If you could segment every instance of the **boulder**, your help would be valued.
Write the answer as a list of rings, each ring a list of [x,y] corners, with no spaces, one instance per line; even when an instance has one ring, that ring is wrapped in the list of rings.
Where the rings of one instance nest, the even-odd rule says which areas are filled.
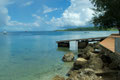
[[[72,76],[71,78],[71,76],[67,79],[65,80],[102,80],[102,78],[97,76],[94,72],[94,70],[88,68],[86,69],[80,69],[77,75],[76,76]]]
[[[65,62],[70,62],[74,61],[74,56],[75,56],[72,52],[68,52],[70,53],[66,53],[63,57],[62,60]]]
[[[80,52],[78,55],[79,58],[84,58],[88,60],[90,59],[90,57],[95,55],[95,53],[89,52],[84,53],[86,52]]]
[[[67,74],[67,76],[72,77],[76,76],[78,74],[78,70],[75,70],[71,69]]]
[[[88,46],[84,49],[88,51],[86,52],[93,52],[94,50],[94,48],[90,46]]]
[[[101,49],[101,46],[99,44],[95,44],[94,47],[94,49]]]
[[[79,71],[79,75],[77,76],[78,78],[78,80],[102,80],[102,78],[97,76],[94,71],[95,70],[93,70],[89,68],[85,69],[83,69]]]
[[[108,66],[112,63],[112,59],[107,55],[102,55],[100,56],[104,64],[104,67],[110,67]]]
[[[86,59],[90,56],[88,55],[84,52],[80,52],[79,54],[78,52],[78,57],[81,58],[85,58]]]
[[[65,80],[65,78],[63,77],[61,77],[57,75],[51,80]]]
[[[120,70],[120,62],[117,60],[113,60],[115,61],[111,61],[113,62],[109,64],[109,68],[111,69]]]
[[[84,49],[80,50],[80,54],[79,52],[78,57],[87,59],[88,61],[91,55],[91,52],[95,51],[94,50],[91,46],[88,46]]]
[[[76,61],[81,62],[87,62],[87,60],[83,58],[77,58]]]
[[[73,69],[74,67],[74,69],[78,69],[85,68],[87,63],[87,60],[83,58],[78,58],[74,63]]]
[[[96,46],[92,43],[89,43],[88,46],[92,47]]]
[[[96,56],[92,56],[88,62],[89,68],[91,68],[95,70],[102,69],[103,67],[103,63],[102,59]]]

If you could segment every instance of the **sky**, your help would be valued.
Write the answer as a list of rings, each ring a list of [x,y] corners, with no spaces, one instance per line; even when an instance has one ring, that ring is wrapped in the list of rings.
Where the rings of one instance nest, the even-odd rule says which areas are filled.
[[[90,21],[92,18],[94,13],[92,9],[93,7],[90,1],[88,0],[0,0],[0,30],[17,31],[47,31],[61,29],[80,27],[84,27],[89,26],[91,25]]]

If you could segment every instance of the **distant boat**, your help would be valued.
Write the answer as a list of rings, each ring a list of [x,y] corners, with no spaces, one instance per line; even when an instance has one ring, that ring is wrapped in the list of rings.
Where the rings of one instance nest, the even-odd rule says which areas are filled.
[[[7,31],[3,31],[3,34],[6,35],[7,33]]]
[[[87,31],[83,32],[86,33],[90,33]]]

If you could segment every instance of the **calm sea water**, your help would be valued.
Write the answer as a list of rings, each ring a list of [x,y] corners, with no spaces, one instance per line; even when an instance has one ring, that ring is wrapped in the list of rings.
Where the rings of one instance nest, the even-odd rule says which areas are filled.
[[[56,41],[60,40],[73,39],[85,38],[98,37],[107,36],[111,34],[112,33],[118,33],[116,32],[99,31],[87,32],[82,32],[78,31],[80,32],[13,32],[6,34],[8,35],[2,35],[4,34],[0,33],[0,80],[50,80],[53,76],[58,75],[64,76],[68,71],[72,64],[70,63],[63,63],[61,60],[62,56],[67,52],[69,51],[69,49],[61,48],[57,48],[57,46]]]

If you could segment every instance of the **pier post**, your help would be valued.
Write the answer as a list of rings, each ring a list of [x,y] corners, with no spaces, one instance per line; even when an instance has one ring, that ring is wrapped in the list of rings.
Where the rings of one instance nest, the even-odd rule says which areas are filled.
[[[70,41],[69,44],[70,44],[69,47],[70,45],[69,49],[74,51],[77,50],[78,50],[78,41]]]

